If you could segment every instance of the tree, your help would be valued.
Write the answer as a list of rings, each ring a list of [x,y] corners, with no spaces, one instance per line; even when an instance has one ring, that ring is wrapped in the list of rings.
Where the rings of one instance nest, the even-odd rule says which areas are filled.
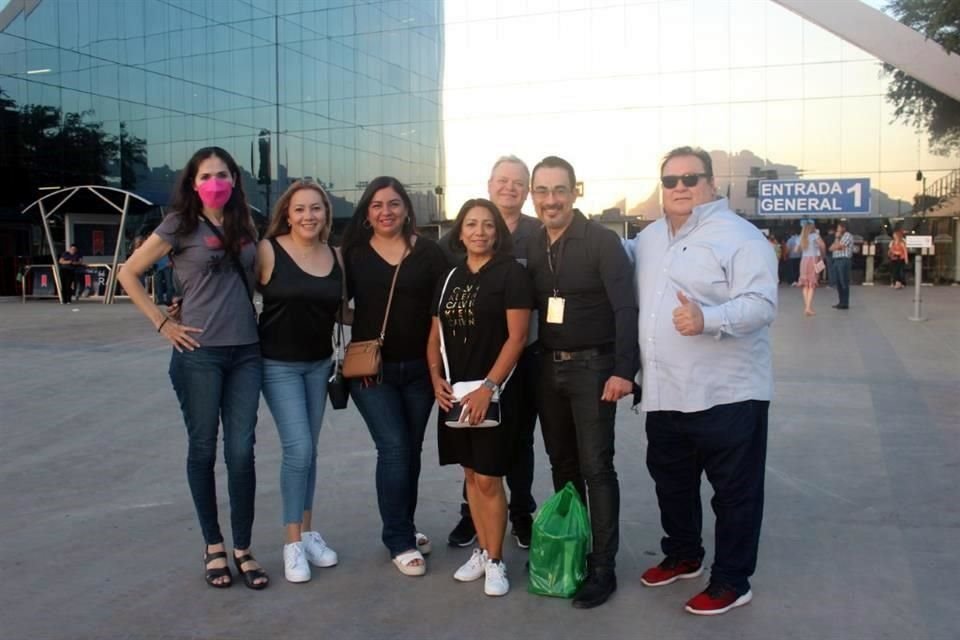
[[[132,134],[127,130],[126,123],[120,121],[120,134],[118,138],[119,159],[121,183],[121,188],[132,191],[136,188],[138,173],[148,171],[146,144],[144,139]]]
[[[928,131],[931,152],[945,155],[960,149],[960,102],[932,88],[890,65],[884,64],[885,72],[892,77],[887,92],[887,98],[895,107],[894,118]],[[886,7],[899,21],[922,33],[928,38],[938,43],[950,54],[960,54],[960,0],[892,0]]]

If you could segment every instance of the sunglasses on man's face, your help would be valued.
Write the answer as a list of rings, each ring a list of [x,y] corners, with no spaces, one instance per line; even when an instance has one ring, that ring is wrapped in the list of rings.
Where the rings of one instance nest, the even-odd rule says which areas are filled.
[[[664,188],[669,189],[677,188],[678,182],[682,182],[685,187],[692,188],[696,186],[701,178],[706,178],[710,177],[709,174],[703,173],[689,173],[678,176],[676,175],[663,175],[660,180]]]

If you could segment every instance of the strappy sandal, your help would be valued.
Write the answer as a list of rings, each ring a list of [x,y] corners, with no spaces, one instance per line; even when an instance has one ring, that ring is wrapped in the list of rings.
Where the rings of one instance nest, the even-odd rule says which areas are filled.
[[[415,540],[418,550],[425,556],[430,554],[432,550],[432,545],[430,539],[424,534],[416,531],[415,536]]]
[[[210,587],[222,589],[232,587],[232,575],[229,566],[214,568],[207,567],[209,563],[220,558],[226,559],[227,555],[225,551],[221,551],[210,553],[205,545],[203,555],[203,562],[205,570],[205,580]],[[229,579],[224,582],[216,582],[216,580],[225,577]]]
[[[234,555],[234,560],[237,570],[243,578],[245,584],[249,589],[260,590],[266,588],[269,584],[269,578],[266,572],[262,568],[258,568],[245,571],[242,568],[242,564],[255,560],[251,553],[245,553],[244,555],[238,556]],[[265,579],[262,583],[257,583],[256,580],[261,579]]]

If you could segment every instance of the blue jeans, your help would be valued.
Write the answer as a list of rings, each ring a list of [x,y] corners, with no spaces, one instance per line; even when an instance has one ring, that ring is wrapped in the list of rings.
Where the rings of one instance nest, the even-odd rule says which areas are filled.
[[[392,556],[416,548],[414,519],[417,504],[422,445],[427,423],[435,399],[426,361],[421,359],[402,362],[384,362],[381,383],[371,382],[367,379],[354,379],[350,381],[350,394],[367,425],[377,449],[376,486],[379,510],[383,524],[382,539]]]
[[[832,258],[832,266],[834,274],[834,281],[838,292],[839,304],[842,307],[849,307],[850,282],[851,276],[851,258]]]
[[[187,477],[205,542],[209,545],[223,543],[218,517],[216,489],[214,474],[219,427],[221,420],[223,425],[224,455],[227,468],[233,542],[235,549],[246,549],[250,546],[256,482],[254,464],[255,431],[262,375],[262,362],[258,343],[248,345],[221,347],[202,347],[190,352],[173,350],[168,371],[180,404],[188,436]]]
[[[316,448],[325,410],[327,385],[332,365],[332,359],[307,362],[284,362],[265,358],[263,370],[263,394],[274,417],[282,447],[282,458],[280,478],[284,524],[301,524],[304,511],[312,511],[316,479]]]

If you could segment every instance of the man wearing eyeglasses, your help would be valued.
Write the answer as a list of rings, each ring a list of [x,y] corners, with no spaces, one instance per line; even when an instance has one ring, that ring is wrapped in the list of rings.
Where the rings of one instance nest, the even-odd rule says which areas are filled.
[[[532,495],[534,472],[534,435],[537,416],[535,392],[538,368],[536,312],[531,316],[531,326],[528,332],[528,343],[511,378],[511,384],[520,386],[520,404],[519,432],[512,465],[506,479],[510,492],[508,508],[512,534],[519,548],[526,549],[531,545],[532,515],[536,509],[536,503]],[[514,258],[526,267],[528,260],[528,250],[532,240],[541,230],[542,225],[536,218],[521,213],[529,192],[530,174],[527,165],[518,156],[508,155],[498,159],[493,166],[487,185],[490,200],[494,203],[511,233]],[[461,518],[447,538],[450,546],[467,547],[476,540],[476,531],[464,493],[460,510]],[[447,233],[438,241],[451,266],[462,264],[467,253],[453,247],[451,234]]]
[[[703,558],[700,482],[704,472],[714,491],[715,555],[707,588],[686,603],[688,613],[717,616],[752,600],[749,578],[755,570],[763,506],[768,407],[772,394],[772,363],[768,330],[777,309],[777,263],[764,237],[756,227],[731,211],[727,200],[717,195],[710,155],[701,149],[682,147],[668,153],[660,167],[664,216],[638,234],[635,256],[643,394],[641,408],[646,414],[647,466],[654,481],[665,535],[661,542],[664,560],[644,573],[641,582],[653,588],[701,575]]]
[[[542,349],[539,401],[541,427],[551,466],[555,490],[572,481],[589,506],[593,547],[587,558],[587,577],[571,604],[578,609],[603,605],[616,589],[615,560],[619,542],[619,486],[613,459],[616,402],[633,391],[632,379],[637,371],[637,309],[629,262],[616,233],[589,219],[573,207],[577,197],[575,169],[564,159],[549,155],[534,167],[532,178],[533,204],[544,228],[529,246],[529,267],[538,300],[540,345]]]

